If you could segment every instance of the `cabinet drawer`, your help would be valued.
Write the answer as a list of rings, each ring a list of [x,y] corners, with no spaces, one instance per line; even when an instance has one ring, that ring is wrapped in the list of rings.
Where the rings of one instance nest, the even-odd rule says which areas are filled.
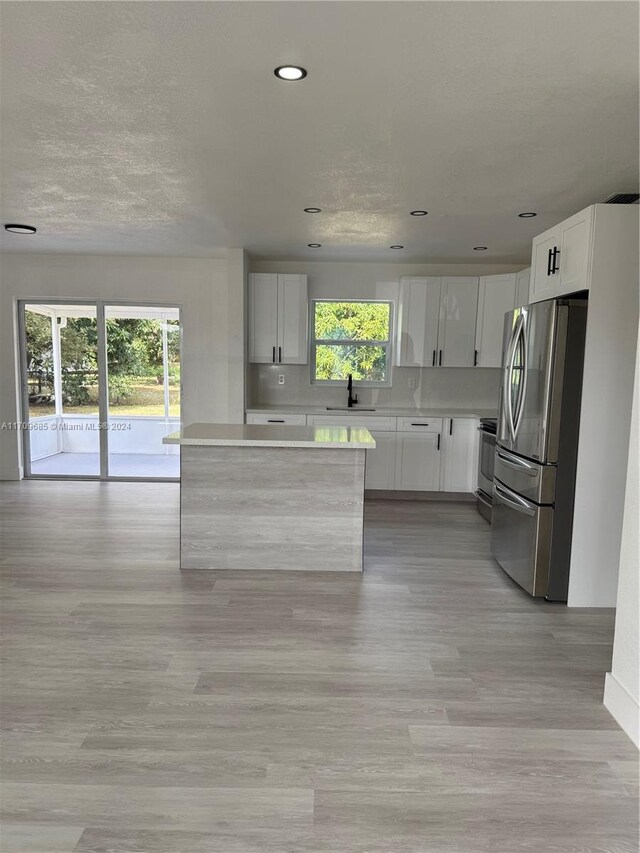
[[[402,432],[433,432],[437,433],[442,432],[442,418],[399,417],[397,429]]]
[[[351,426],[364,427],[372,431],[396,432],[396,417],[390,417],[373,416],[361,415],[353,415],[346,413],[347,414],[319,415],[307,415],[307,421],[308,425]]]
[[[247,424],[275,424],[298,425],[306,425],[307,419],[306,415],[302,414],[280,413],[273,412],[266,414],[247,414],[246,419]]]

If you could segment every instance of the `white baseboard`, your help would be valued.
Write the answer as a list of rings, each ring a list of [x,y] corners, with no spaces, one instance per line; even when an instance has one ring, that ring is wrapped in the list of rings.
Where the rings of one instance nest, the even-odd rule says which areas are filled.
[[[612,673],[607,673],[605,677],[604,704],[606,708],[637,747],[640,748],[640,705],[616,678]]]

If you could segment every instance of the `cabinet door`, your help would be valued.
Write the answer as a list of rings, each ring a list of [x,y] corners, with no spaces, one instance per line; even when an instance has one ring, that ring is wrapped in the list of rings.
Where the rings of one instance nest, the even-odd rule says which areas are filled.
[[[561,245],[559,261],[560,271],[560,295],[573,293],[589,288],[589,273],[593,212],[594,208],[591,206],[564,221],[561,226]]]
[[[250,277],[248,298],[249,302],[249,362],[270,363],[277,359],[278,318],[278,274],[252,273]]]
[[[559,225],[536,238],[533,244],[530,302],[535,302],[571,294],[589,288],[591,248],[592,244],[593,205],[566,220]],[[548,253],[556,250],[555,265]]]
[[[501,275],[481,277],[479,283],[478,308],[476,330],[476,352],[475,365],[482,367],[491,367],[500,368],[502,361],[502,343],[505,313],[513,310],[515,298],[516,280],[516,274]]]
[[[478,277],[444,277],[441,281],[441,291],[438,340],[438,366],[447,367],[472,367],[474,363],[475,338],[478,298]]]
[[[559,275],[552,272],[550,253],[561,248],[561,234],[559,228],[554,228],[540,235],[533,240],[530,292],[529,298],[531,303],[555,297]]]
[[[471,418],[445,419],[445,430],[442,443],[442,480],[441,487],[443,491],[460,492],[473,492],[477,487],[478,447],[478,435],[477,428],[480,422]]]
[[[395,486],[396,433],[373,431],[372,435],[376,442],[376,449],[366,451],[365,489],[393,490]]]
[[[438,343],[438,330],[441,282],[439,277],[407,277],[401,279],[399,300],[397,366],[410,366],[431,367],[435,365]]]
[[[441,433],[424,432],[422,433],[397,433],[396,463],[396,489],[403,490],[428,491],[440,491],[440,457]]]
[[[307,280],[306,275],[280,274],[278,278],[278,322],[277,359],[280,363],[289,364],[305,364],[308,360],[307,333],[308,317]]]
[[[516,290],[515,295],[514,308],[520,307],[529,304],[529,294],[530,284],[531,268],[529,268],[522,270],[516,274]]]

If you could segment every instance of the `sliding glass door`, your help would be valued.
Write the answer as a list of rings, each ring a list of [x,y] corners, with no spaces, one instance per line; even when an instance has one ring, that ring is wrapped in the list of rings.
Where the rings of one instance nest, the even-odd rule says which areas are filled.
[[[105,306],[108,389],[108,421],[109,475],[116,477],[179,477],[179,447],[162,445],[162,437],[180,428],[180,326],[178,309],[163,309],[127,306]]]
[[[179,307],[43,301],[20,303],[25,475],[32,477],[72,478],[177,479],[179,475],[179,447],[162,445],[162,437],[180,427],[180,366],[181,332]]]

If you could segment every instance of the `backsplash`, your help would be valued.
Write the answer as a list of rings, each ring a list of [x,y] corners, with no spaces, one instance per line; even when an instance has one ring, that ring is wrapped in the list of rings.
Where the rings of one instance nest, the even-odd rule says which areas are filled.
[[[382,407],[423,408],[462,407],[497,408],[501,370],[492,368],[445,368],[431,369],[395,367],[393,374],[393,385],[389,388],[363,388],[355,382],[355,389],[361,405]],[[278,405],[308,405],[313,406],[342,405],[346,403],[346,381],[343,387],[310,384],[309,365],[289,365],[249,364],[247,371],[247,408]],[[278,375],[285,375],[285,385],[278,385]],[[410,379],[414,380],[415,388],[409,388]]]

